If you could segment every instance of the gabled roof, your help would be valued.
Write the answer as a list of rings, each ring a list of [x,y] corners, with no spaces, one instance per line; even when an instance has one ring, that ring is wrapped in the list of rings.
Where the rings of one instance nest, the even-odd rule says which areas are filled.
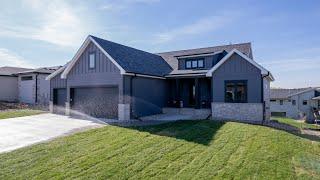
[[[126,46],[106,40],[93,36],[89,35],[76,54],[70,62],[62,68],[50,75],[47,79],[50,79],[58,74],[62,73],[60,78],[66,78],[68,74],[76,63],[83,52],[90,43],[94,43],[111,61],[119,69],[121,74],[145,76],[156,78],[160,78],[185,75],[206,75],[210,71],[205,69],[197,70],[178,70],[178,59],[183,58],[187,58],[211,56],[222,61],[223,58],[229,54],[235,52],[242,56],[251,63],[260,69],[262,73],[274,80],[271,74],[261,66],[252,60],[252,56],[251,43],[232,44],[228,45],[219,46],[186,50],[167,52],[155,54],[150,53]]]
[[[212,54],[218,52],[226,51],[229,52],[233,50],[233,49],[237,49],[248,56],[252,59],[253,59],[252,51],[251,47],[251,43],[240,43],[238,44],[234,44],[218,46],[203,48],[192,49],[175,51],[158,53],[173,69],[173,70],[177,70],[178,68],[178,57],[191,55],[208,54]]]
[[[27,71],[32,70],[34,69],[25,68],[15,67],[3,66],[5,67],[0,67],[0,75],[5,76],[13,76],[17,73],[21,72],[22,71]]]
[[[261,70],[261,74],[266,76],[270,78],[271,81],[275,80],[274,79],[271,73],[267,70],[257,63],[252,59],[238,50],[236,49],[234,49],[231,51],[225,56],[214,66],[208,71],[206,75],[207,77],[211,77],[213,73],[214,72],[227,61],[228,61],[233,54],[237,54],[259,69]]]
[[[63,73],[61,77],[65,78],[77,61],[87,45],[92,41],[121,71],[121,74],[128,73],[134,73],[146,75],[157,76],[162,77],[172,71],[171,67],[159,56],[154,54],[143,51],[133,48],[116,43],[96,37],[90,35],[86,40],[80,49],[70,63],[66,68]]]
[[[51,79],[57,75],[63,72],[66,68],[70,62],[67,63],[63,66],[62,66],[58,69],[52,73],[50,75],[46,77],[46,80],[50,80]]]
[[[14,74],[21,74],[34,73],[49,74],[53,73],[54,72],[62,66],[54,66],[52,67],[44,67],[30,70],[22,71],[21,71],[17,73]]]
[[[311,87],[309,88],[308,88],[302,91],[291,94],[290,94],[289,98],[290,97],[304,93],[311,91],[317,91],[315,90],[320,91],[320,88],[318,87]]]
[[[291,89],[275,88],[271,88],[270,91],[270,98],[273,99],[289,99],[289,97],[295,94],[305,92],[314,88],[310,87],[307,87],[309,88],[301,88]]]

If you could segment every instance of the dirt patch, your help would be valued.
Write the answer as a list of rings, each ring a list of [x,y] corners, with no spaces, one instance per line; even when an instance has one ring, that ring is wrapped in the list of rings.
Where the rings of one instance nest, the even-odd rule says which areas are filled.
[[[48,109],[48,105],[34,105],[22,103],[5,102],[0,102],[0,111],[14,110],[27,109],[40,110],[47,111]]]
[[[0,102],[0,111],[10,110],[15,109],[28,109],[29,106],[27,104],[19,103],[4,102]]]

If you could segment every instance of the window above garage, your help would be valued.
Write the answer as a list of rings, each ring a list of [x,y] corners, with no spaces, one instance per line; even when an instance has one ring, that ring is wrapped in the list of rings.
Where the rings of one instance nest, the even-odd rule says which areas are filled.
[[[21,79],[21,81],[24,81],[33,80],[33,76],[22,76]]]
[[[90,69],[94,69],[96,65],[96,59],[95,61],[96,57],[95,52],[91,52],[90,54],[89,52],[89,67]]]

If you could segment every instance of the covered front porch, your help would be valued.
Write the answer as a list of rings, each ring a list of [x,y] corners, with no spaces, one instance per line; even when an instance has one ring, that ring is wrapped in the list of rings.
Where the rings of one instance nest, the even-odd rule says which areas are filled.
[[[170,90],[169,99],[167,105],[167,107],[176,108],[185,108],[206,109],[210,109],[211,105],[212,98],[211,87],[211,78],[208,78],[204,76],[200,76],[202,77],[177,77],[170,79],[169,80],[169,86]]]

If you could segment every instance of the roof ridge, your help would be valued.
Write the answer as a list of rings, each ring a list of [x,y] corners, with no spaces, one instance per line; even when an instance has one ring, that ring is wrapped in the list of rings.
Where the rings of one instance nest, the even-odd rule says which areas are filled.
[[[246,42],[242,43],[229,44],[221,45],[214,46],[204,47],[198,48],[184,49],[171,51],[159,52],[155,54],[160,54],[173,53],[185,51],[196,50],[198,50],[212,48],[225,47],[239,45],[245,45],[250,44],[250,48],[251,46],[251,42]]]
[[[125,45],[112,41],[106,39],[91,35],[88,35],[94,38],[101,39],[99,40],[107,41],[111,43],[117,44],[118,45],[123,46],[127,48],[129,48],[142,52],[152,54],[156,56],[162,57],[161,56],[155,53],[153,53],[143,50],[133,47],[126,45]]]

